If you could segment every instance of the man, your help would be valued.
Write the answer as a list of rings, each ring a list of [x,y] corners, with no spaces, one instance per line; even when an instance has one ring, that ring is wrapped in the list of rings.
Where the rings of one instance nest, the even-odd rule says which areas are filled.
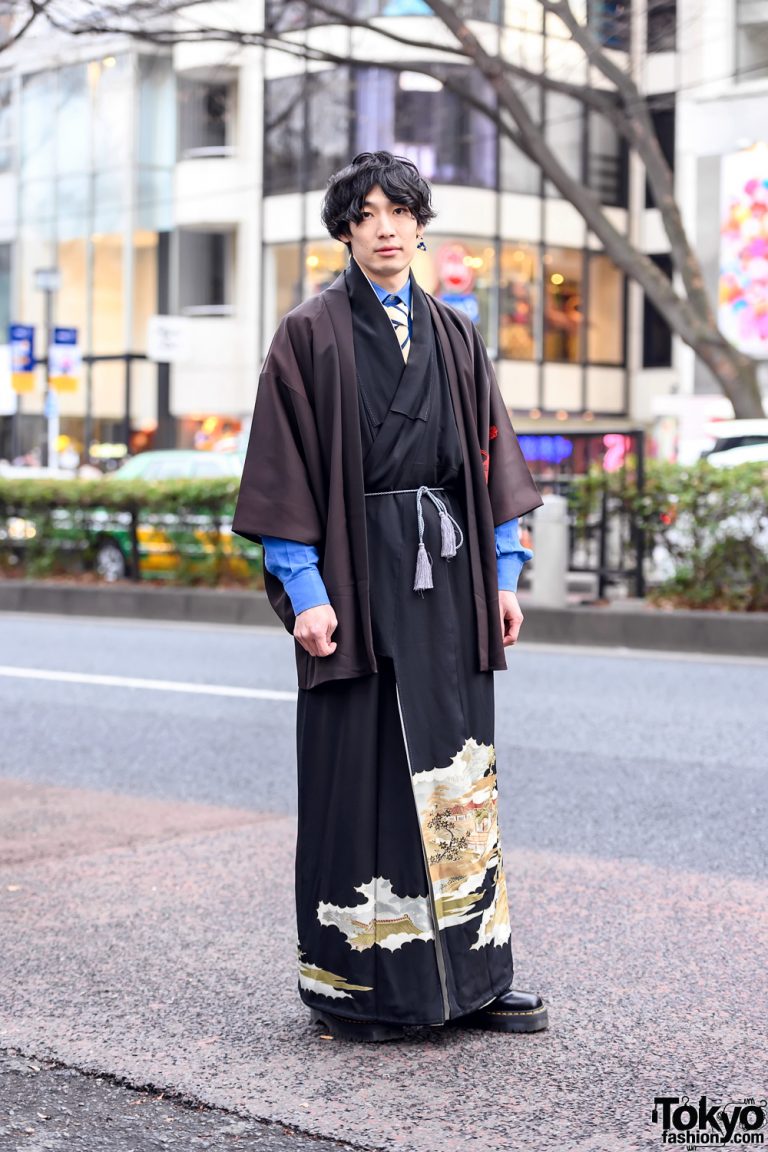
[[[522,620],[514,589],[526,552],[516,539],[517,518],[541,503],[517,443],[481,339],[470,320],[420,290],[409,270],[432,212],[429,187],[410,162],[381,152],[361,154],[331,179],[323,205],[323,223],[349,249],[350,266],[325,292],[294,309],[279,325],[261,375],[234,530],[264,544],[266,593],[295,641],[299,686],[297,735],[299,802],[296,878],[300,993],[315,1019],[336,1037],[374,1041],[401,1038],[408,1026],[453,1024],[514,1032],[546,1028],[547,1010],[535,994],[513,991],[509,917],[496,809],[493,671],[506,668],[504,646],[515,643]]]

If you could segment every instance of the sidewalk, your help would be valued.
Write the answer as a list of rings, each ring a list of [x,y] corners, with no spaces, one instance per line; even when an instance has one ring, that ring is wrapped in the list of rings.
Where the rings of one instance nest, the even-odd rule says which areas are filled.
[[[669,610],[655,609],[643,601],[618,601],[599,607],[571,602],[565,609],[538,608],[524,592],[519,598],[526,618],[525,642],[618,647],[723,655],[768,657],[768,614]],[[44,613],[281,627],[264,594],[236,589],[213,590],[158,587],[125,582],[118,585],[84,585],[64,582],[0,580],[0,610]]]
[[[360,1046],[331,1041],[311,1026],[297,993],[292,902],[294,822],[288,816],[0,780],[0,955],[0,1046],[134,1086],[161,1091],[248,1119],[277,1122],[302,1133],[388,1152],[536,1152],[544,1147],[579,1152],[624,1152],[662,1148],[660,1129],[651,1119],[655,1095],[707,1094],[713,1102],[764,1093],[765,962],[758,925],[768,917],[765,887],[745,878],[677,872],[639,863],[518,850],[505,857],[515,931],[518,986],[539,989],[550,1005],[550,1032],[512,1037],[435,1028],[405,1043]]]

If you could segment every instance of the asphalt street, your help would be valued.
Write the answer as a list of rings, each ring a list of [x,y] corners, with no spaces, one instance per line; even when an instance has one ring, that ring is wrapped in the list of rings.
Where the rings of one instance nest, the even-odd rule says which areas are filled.
[[[70,1092],[92,1092],[99,1077],[98,1107],[123,1135],[93,1149],[193,1148],[220,1134],[219,1146],[281,1148],[311,1137],[410,1152],[480,1146],[493,1150],[564,1147],[595,1152],[663,1146],[650,1114],[657,1092],[728,1098],[765,1095],[763,935],[768,917],[765,838],[768,662],[536,647],[523,643],[509,654],[509,672],[497,676],[497,764],[519,986],[534,986],[547,997],[553,1024],[545,1036],[509,1039],[445,1031],[381,1050],[330,1043],[311,1031],[294,990],[291,890],[295,800],[293,737],[295,679],[291,643],[278,630],[4,615],[0,617],[0,1045],[12,1051],[0,1073],[17,1090],[14,1121],[0,1116],[0,1149],[64,1148],[42,1140],[36,1114],[49,1115],[22,1075],[25,1059],[56,1061],[34,1075],[73,1078]],[[178,1112],[138,1140],[118,1118],[136,1114],[130,1091],[168,1092]]]

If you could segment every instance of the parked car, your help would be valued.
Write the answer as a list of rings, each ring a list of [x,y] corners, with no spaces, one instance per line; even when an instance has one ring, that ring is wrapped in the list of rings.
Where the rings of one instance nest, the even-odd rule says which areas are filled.
[[[194,565],[210,557],[218,548],[225,557],[232,573],[244,578],[252,568],[258,570],[261,562],[261,551],[257,546],[238,541],[237,550],[233,546],[231,525],[221,525],[217,531],[206,516],[191,516],[182,523],[173,513],[150,517],[137,526],[140,577],[154,579],[169,579],[176,575],[182,563]],[[214,453],[207,451],[171,449],[146,451],[131,458],[107,477],[107,481],[139,480],[145,482],[213,477],[240,477],[244,458],[236,453]],[[131,575],[133,564],[129,514],[96,511],[91,518],[93,528],[97,534],[94,556],[94,568],[105,581],[113,582]]]
[[[193,570],[217,554],[223,557],[230,574],[242,579],[261,569],[261,549],[242,540],[234,544],[230,524],[212,525],[210,516],[193,514],[183,519],[172,513],[157,513],[143,517],[136,528],[139,577],[160,580],[176,577],[182,565]],[[52,511],[50,528],[64,552],[82,550],[86,540],[92,553],[93,568],[105,581],[113,582],[133,575],[134,563],[130,513],[95,507],[87,513],[86,532],[68,507]],[[127,461],[122,467],[105,478],[106,483],[135,480],[145,482],[165,480],[240,477],[244,458],[236,453],[217,453],[189,450],[166,450],[141,453]],[[36,527],[32,521],[15,518],[6,535],[20,547],[36,536]]]
[[[710,465],[720,468],[735,467],[742,464],[753,463],[768,463],[768,442],[737,446],[708,454],[706,458]]]
[[[166,450],[150,450],[131,457],[119,468],[109,474],[109,479],[154,481],[167,479],[241,476],[244,458],[238,453],[218,453],[196,450],[170,449]]]
[[[701,454],[703,458],[715,467],[728,467],[746,463],[759,463],[768,461],[768,419],[739,419],[712,423],[707,430],[714,439],[714,445]]]

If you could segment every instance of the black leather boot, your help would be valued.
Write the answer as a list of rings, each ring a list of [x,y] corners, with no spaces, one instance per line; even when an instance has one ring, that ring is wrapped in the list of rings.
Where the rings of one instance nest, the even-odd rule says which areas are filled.
[[[530,1033],[546,1030],[548,1026],[548,1011],[539,995],[518,990],[510,989],[489,1004],[474,1013],[453,1019],[451,1023],[465,1028],[517,1033]]]
[[[341,1039],[354,1042],[384,1042],[404,1039],[405,1029],[394,1025],[343,1018],[326,1011],[312,1008],[310,1012],[311,1023],[321,1024],[334,1039]]]

